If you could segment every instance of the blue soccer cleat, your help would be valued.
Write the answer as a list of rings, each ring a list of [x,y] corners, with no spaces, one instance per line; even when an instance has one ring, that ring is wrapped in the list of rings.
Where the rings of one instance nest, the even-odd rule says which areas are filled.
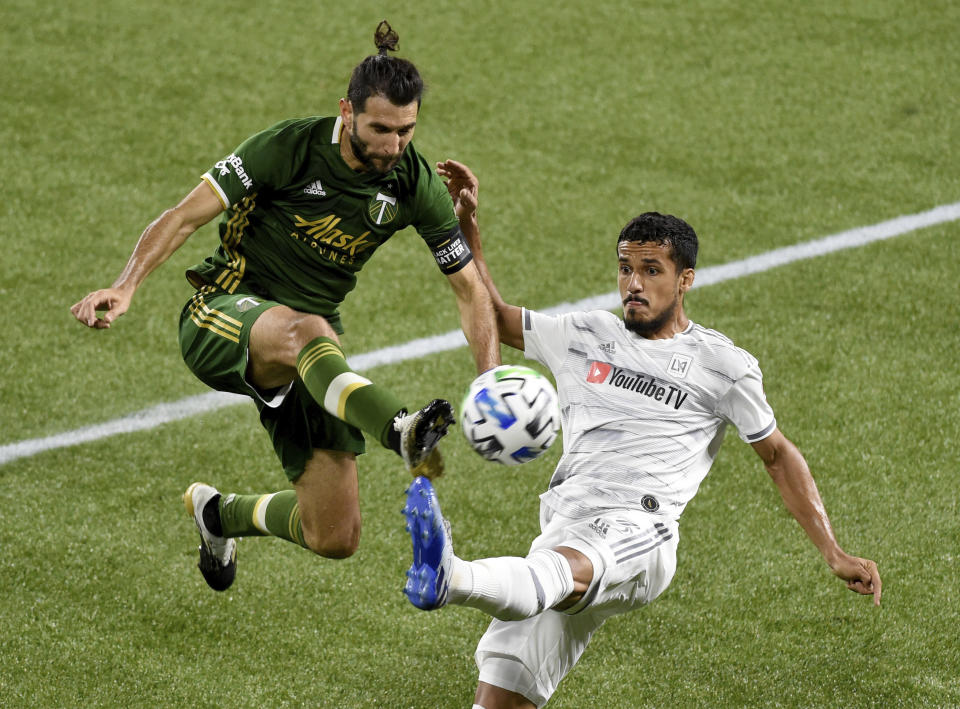
[[[407,501],[403,511],[407,521],[407,530],[410,534],[413,547],[413,563],[408,571],[404,593],[413,605],[423,610],[433,610],[446,605],[453,562],[453,550],[449,524],[442,515],[436,495],[430,482],[427,478],[421,476],[416,478],[406,491]]]

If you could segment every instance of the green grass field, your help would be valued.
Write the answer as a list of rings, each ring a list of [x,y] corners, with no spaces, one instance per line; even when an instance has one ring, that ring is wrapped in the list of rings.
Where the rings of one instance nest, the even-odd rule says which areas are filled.
[[[8,0],[0,11],[0,138],[2,167],[0,294],[7,312],[0,359],[0,446],[65,432],[206,391],[180,361],[176,339],[177,314],[190,292],[182,271],[215,248],[216,228],[205,226],[140,290],[130,312],[108,332],[89,332],[70,317],[69,305],[116,278],[143,226],[193,188],[202,173],[248,135],[282,118],[333,112],[354,65],[372,50],[372,30],[385,15],[400,33],[401,54],[415,61],[429,83],[414,142],[429,158],[465,160],[481,178],[481,218],[489,264],[507,300],[537,309],[615,290],[614,239],[630,216],[651,209],[682,215],[698,230],[704,268],[960,200],[960,7],[950,2],[603,2],[592,3],[478,2],[339,3],[39,2]],[[960,223],[949,222],[878,243],[696,290],[687,299],[692,319],[724,332],[759,358],[780,427],[806,454],[843,547],[878,561],[885,584],[879,610],[836,580],[786,511],[756,456],[733,435],[683,519],[678,572],[669,590],[649,608],[609,621],[550,703],[550,707],[947,707],[960,705],[960,524],[957,483],[960,424]],[[252,406],[240,404],[133,434],[23,457],[0,468],[0,707],[469,707],[477,680],[472,653],[486,623],[479,611],[456,608],[429,614],[416,611],[400,593],[410,553],[400,511],[407,476],[393,454],[374,449],[360,460],[364,541],[352,559],[330,562],[272,538],[241,541],[238,581],[225,595],[210,592],[195,569],[196,534],[179,501],[184,487],[197,478],[231,491],[267,492],[287,485]],[[360,353],[457,328],[453,296],[415,233],[400,234],[369,264],[343,310],[348,353]],[[522,554],[537,531],[537,502],[561,450],[516,471],[484,465],[457,433],[444,446],[450,472],[438,485],[461,557]],[[474,372],[466,348],[369,371],[411,403],[442,395],[457,402]]]

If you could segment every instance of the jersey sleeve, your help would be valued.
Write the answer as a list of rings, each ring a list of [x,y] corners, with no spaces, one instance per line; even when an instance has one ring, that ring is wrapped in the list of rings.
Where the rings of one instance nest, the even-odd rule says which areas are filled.
[[[474,258],[460,229],[458,219],[454,210],[453,203],[444,183],[438,175],[430,169],[425,160],[418,156],[418,166],[416,185],[416,212],[414,227],[429,247],[439,268],[444,274],[449,275],[462,269]]]
[[[524,353],[527,358],[540,362],[555,373],[559,370],[566,355],[568,347],[568,335],[570,315],[550,316],[523,308],[521,312],[524,342]]]
[[[288,183],[295,167],[300,163],[306,144],[303,134],[297,130],[291,121],[285,121],[252,136],[239,145],[231,154],[218,161],[202,178],[216,193],[226,210],[247,196],[265,188],[280,187]]]
[[[755,362],[753,366],[749,367],[744,375],[736,380],[724,396],[719,400],[717,414],[729,421],[737,428],[739,437],[747,443],[754,443],[767,437],[775,431],[776,423],[774,413],[766,399],[762,384],[762,374]]]

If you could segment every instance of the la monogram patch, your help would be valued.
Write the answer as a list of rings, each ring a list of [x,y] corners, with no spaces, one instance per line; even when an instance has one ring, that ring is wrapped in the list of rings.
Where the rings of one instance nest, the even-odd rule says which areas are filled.
[[[667,368],[670,374],[679,379],[685,378],[689,370],[693,360],[692,357],[686,355],[674,353]]]

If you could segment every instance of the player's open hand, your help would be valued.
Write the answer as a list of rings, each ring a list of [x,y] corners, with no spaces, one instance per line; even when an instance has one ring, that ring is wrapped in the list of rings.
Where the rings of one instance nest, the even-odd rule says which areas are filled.
[[[469,218],[475,213],[478,206],[478,196],[479,182],[468,166],[450,159],[437,163],[437,174],[446,180],[446,185],[453,201],[456,213],[459,219]]]
[[[82,324],[95,329],[108,329],[114,320],[125,313],[130,305],[131,295],[125,291],[113,287],[92,292],[70,308],[71,312]],[[97,315],[98,311],[107,311],[101,316]]]
[[[874,561],[867,559],[845,555],[840,561],[833,565],[832,569],[834,574],[846,581],[848,589],[863,595],[873,595],[875,606],[880,606],[882,585],[877,565]]]

